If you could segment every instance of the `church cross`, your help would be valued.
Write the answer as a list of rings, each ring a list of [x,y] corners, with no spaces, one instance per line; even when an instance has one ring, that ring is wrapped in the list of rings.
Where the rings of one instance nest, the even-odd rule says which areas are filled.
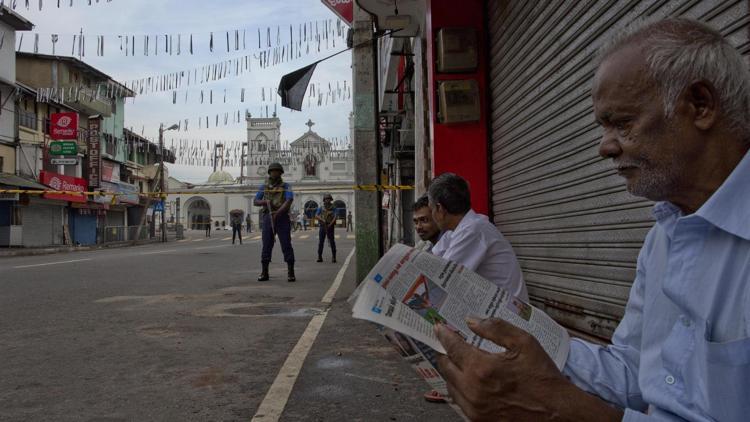
[[[309,119],[307,123],[304,125],[307,125],[309,129],[309,131],[312,131],[312,126],[316,124],[310,120],[312,119]]]

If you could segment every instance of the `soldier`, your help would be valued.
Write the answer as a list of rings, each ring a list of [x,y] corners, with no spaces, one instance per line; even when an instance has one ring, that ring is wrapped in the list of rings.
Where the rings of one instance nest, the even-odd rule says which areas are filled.
[[[316,214],[316,219],[318,220],[319,228],[318,262],[323,262],[322,255],[326,236],[328,238],[332,253],[332,262],[336,264],[336,246],[334,238],[334,229],[336,218],[336,210],[332,202],[334,198],[329,194],[325,194],[323,198],[324,203],[323,206],[318,208]]]
[[[262,253],[261,257],[262,269],[257,281],[265,281],[269,280],[268,270],[276,235],[278,236],[288,269],[288,282],[296,281],[294,270],[294,253],[291,243],[291,225],[289,210],[293,201],[293,194],[289,183],[284,183],[281,176],[284,172],[282,165],[278,163],[271,163],[268,169],[269,178],[265,184],[261,186],[255,197],[254,205],[262,208]]]

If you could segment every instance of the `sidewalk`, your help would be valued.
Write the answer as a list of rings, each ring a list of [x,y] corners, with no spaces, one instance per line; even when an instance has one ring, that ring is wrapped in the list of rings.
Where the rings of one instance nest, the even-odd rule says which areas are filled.
[[[351,309],[346,300],[356,286],[354,261],[352,261],[321,331],[308,355],[280,421],[293,421],[461,421],[460,417],[446,404],[427,403],[422,395],[429,390],[428,384],[408,365],[376,330],[373,324],[351,318]]]

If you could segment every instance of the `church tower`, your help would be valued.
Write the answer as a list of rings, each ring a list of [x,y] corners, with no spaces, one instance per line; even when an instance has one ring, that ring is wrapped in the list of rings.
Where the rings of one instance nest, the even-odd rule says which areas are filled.
[[[247,179],[252,183],[260,183],[267,178],[267,168],[270,163],[278,161],[278,157],[281,150],[280,133],[280,128],[281,124],[280,120],[275,114],[269,118],[253,118],[251,114],[246,113],[248,149],[246,162],[247,174]]]

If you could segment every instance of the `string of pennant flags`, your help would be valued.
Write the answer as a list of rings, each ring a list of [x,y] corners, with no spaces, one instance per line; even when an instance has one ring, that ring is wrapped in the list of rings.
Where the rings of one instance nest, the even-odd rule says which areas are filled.
[[[56,3],[56,8],[59,9],[67,4],[69,8],[75,5],[85,5],[86,3],[90,6],[102,3],[111,3],[113,0],[49,0],[46,4],[44,0],[33,0],[38,6],[38,10],[42,11],[45,5],[54,4]],[[30,10],[32,6],[32,0],[26,0],[20,1],[16,0],[0,0],[0,7],[6,6],[15,11],[19,8],[23,7],[27,10]]]
[[[328,19],[311,21],[295,24],[288,24],[289,33],[278,24],[274,29],[269,26],[225,30],[203,33],[149,34],[85,34],[82,28],[76,33],[50,33],[34,32],[26,34],[20,32],[16,49],[20,52],[31,37],[31,52],[39,53],[42,40],[48,39],[51,54],[56,55],[59,49],[62,52],[66,45],[70,45],[70,55],[82,59],[87,53],[102,57],[109,52],[126,57],[146,57],[191,55],[210,53],[224,53],[253,50],[267,62],[279,62],[335,48],[337,39],[340,43],[347,38],[347,26],[338,19]]]
[[[328,140],[328,145],[307,141],[298,142],[293,147],[286,141],[281,150],[270,149],[265,145],[259,142],[225,141],[185,139],[170,140],[169,148],[176,157],[176,164],[184,165],[213,167],[215,163],[230,167],[239,167],[243,161],[249,165],[268,165],[272,161],[277,161],[287,165],[313,159],[317,162],[326,161],[342,161],[351,159],[353,152],[349,136],[340,138],[334,137]]]

